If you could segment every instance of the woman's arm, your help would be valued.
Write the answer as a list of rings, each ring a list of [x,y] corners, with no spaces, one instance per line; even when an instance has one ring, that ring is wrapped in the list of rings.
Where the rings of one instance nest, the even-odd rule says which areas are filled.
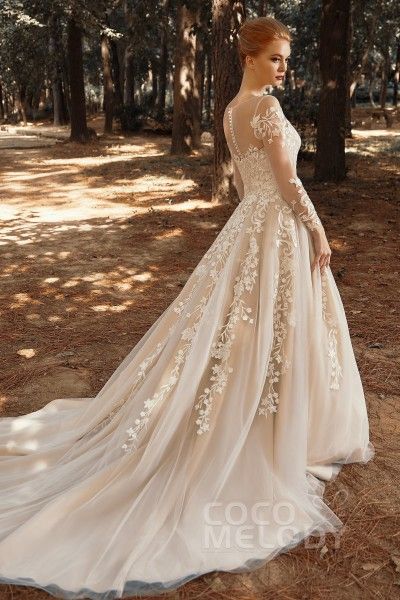
[[[284,116],[278,99],[274,96],[266,95],[258,104],[251,122],[255,137],[262,140],[275,178],[283,198],[310,230],[324,229],[312,202],[297,175],[296,168],[292,163],[286,144],[286,132],[289,125]]]

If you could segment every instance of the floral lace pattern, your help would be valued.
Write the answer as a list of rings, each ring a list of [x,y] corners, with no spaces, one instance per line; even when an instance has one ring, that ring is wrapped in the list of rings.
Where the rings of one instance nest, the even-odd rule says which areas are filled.
[[[266,378],[265,391],[259,405],[258,414],[266,416],[270,413],[277,412],[279,401],[279,393],[278,388],[282,375],[286,373],[291,363],[285,356],[285,343],[289,326],[295,327],[295,321],[293,309],[294,291],[294,250],[298,244],[294,218],[286,207],[279,211],[278,218],[279,227],[277,234],[276,244],[281,250],[279,256],[274,278],[273,301],[273,343]]]
[[[322,304],[323,317],[328,329],[328,356],[330,360],[331,367],[330,378],[330,389],[339,389],[339,378],[342,377],[342,368],[338,359],[337,342],[337,323],[327,309],[327,272],[325,267],[321,274]]]
[[[233,345],[238,342],[238,329],[244,321],[250,326],[255,324],[253,289],[259,275],[260,246],[258,234],[263,231],[263,224],[269,210],[276,211],[277,227],[275,241],[278,251],[273,283],[272,300],[273,321],[272,326],[272,344],[266,367],[266,377],[258,408],[258,414],[265,417],[276,412],[279,404],[279,388],[282,377],[288,370],[291,364],[287,352],[290,328],[295,327],[295,250],[298,245],[298,233],[294,210],[283,198],[271,169],[266,168],[266,146],[258,147],[251,143],[243,154],[236,142],[232,154],[238,165],[245,189],[244,197],[199,263],[174,303],[173,310],[185,324],[172,357],[172,367],[150,397],[144,401],[142,408],[126,430],[127,438],[122,448],[127,454],[135,448],[155,409],[161,406],[174,389],[195,342],[202,318],[210,307],[210,300],[233,247],[240,233],[246,233],[246,251],[233,284],[232,300],[224,316],[224,321],[218,328],[211,345],[209,369],[204,387],[194,403],[196,433],[201,435],[210,430],[210,420],[216,398],[222,395],[234,370],[231,359]],[[281,134],[294,166],[301,141],[295,129],[279,110],[271,109],[264,115],[257,115],[251,122],[257,137],[266,136],[269,143],[274,136]],[[331,387],[338,385],[340,366],[337,360],[336,329],[324,303],[324,318],[330,328],[328,353],[332,364]],[[295,185],[301,206],[300,218],[309,226],[317,226],[319,220],[315,210],[307,212],[308,200],[297,176],[290,179],[290,185]],[[228,110],[229,127],[235,141],[230,110]],[[250,225],[242,232],[244,220],[249,220]],[[198,294],[202,290],[200,297],[193,303]]]
[[[263,113],[257,113],[257,110],[250,122],[255,138],[261,139],[271,145],[275,137],[279,147],[286,149],[291,162],[293,166],[293,171],[296,172],[295,166],[297,153],[301,144],[301,140],[298,134],[284,114],[281,107],[273,105],[274,106],[267,106]],[[311,231],[323,227],[314,206],[297,174],[295,177],[288,177],[286,181],[295,185],[298,193],[295,197],[289,191],[285,182],[281,183],[282,190],[282,194],[287,202],[300,219]],[[272,152],[277,153],[276,147]]]
[[[229,364],[231,349],[235,339],[235,326],[240,319],[252,325],[254,320],[250,316],[252,308],[246,305],[242,297],[245,290],[251,293],[257,274],[256,267],[258,263],[259,248],[255,237],[251,235],[248,251],[241,267],[240,275],[236,277],[234,288],[234,297],[229,310],[226,324],[219,328],[220,332],[217,340],[213,342],[211,356],[221,360],[220,364],[215,364],[212,368],[213,375],[210,379],[213,383],[208,385],[204,390],[195,406],[199,414],[196,424],[200,426],[197,430],[198,435],[209,430],[209,416],[212,409],[213,400],[216,393],[221,394],[227,383],[229,373],[232,373],[233,369]]]
[[[299,202],[303,210],[300,209],[298,213],[302,221],[307,224],[308,228],[312,230],[322,227],[322,224],[313,205],[310,200],[307,193],[304,188],[300,179],[296,175],[296,178],[290,178],[289,182],[295,185],[297,189],[299,196]]]
[[[174,357],[174,365],[166,382],[149,398],[144,403],[142,410],[132,425],[126,431],[128,435],[127,440],[121,448],[128,454],[136,447],[140,434],[145,428],[155,407],[161,404],[172,390],[176,383],[182,368],[186,361],[194,342],[198,328],[218,279],[248,212],[254,202],[254,198],[249,197],[240,203],[211,246],[203,257],[192,275],[196,273],[197,277],[192,284],[192,289],[187,283],[183,291],[188,287],[186,299],[177,301],[173,311],[180,313],[187,310],[194,292],[202,282],[201,276],[207,273],[207,283],[202,298],[192,311],[186,312],[187,325],[181,334],[181,344]],[[221,374],[218,379],[221,381]]]
[[[168,334],[164,339],[157,344],[153,352],[141,363],[132,383],[131,394],[136,390],[139,383],[144,380],[146,375],[148,372],[150,367],[155,361],[160,354],[166,343],[172,331],[173,327],[170,327]],[[92,428],[85,432],[81,437],[77,438],[77,441],[91,437],[92,437],[100,431],[105,428],[106,425],[110,423],[116,414],[125,403],[126,401],[126,397],[122,397],[121,401],[98,423]]]
[[[286,145],[286,141],[290,136],[290,123],[286,118],[281,108],[282,107],[268,106],[266,109],[264,114],[255,114],[251,120],[250,124],[254,131],[254,134],[257,139],[265,138],[269,144],[271,144],[274,136],[279,137],[282,146]]]

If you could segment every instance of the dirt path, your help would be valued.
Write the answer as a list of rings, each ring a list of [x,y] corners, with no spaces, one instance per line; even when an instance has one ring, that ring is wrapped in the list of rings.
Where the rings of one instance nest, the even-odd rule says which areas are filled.
[[[32,412],[54,398],[94,396],[128,352],[175,297],[234,209],[209,205],[212,157],[208,144],[194,156],[181,159],[169,156],[169,139],[155,136],[112,137],[85,146],[58,143],[50,147],[3,149],[0,156],[1,232],[1,327],[2,335],[0,415],[11,416]],[[339,185],[312,184],[312,164],[299,162],[299,173],[324,222],[333,252],[331,266],[343,300],[358,363],[366,393],[376,459],[366,467],[347,464],[336,481],[327,485],[325,499],[346,525],[337,548],[334,537],[327,537],[324,551],[302,545],[249,575],[209,574],[168,598],[268,598],[278,599],[323,598],[393,598],[400,594],[399,461],[400,436],[399,391],[399,186],[398,162],[399,132],[362,132],[348,142],[349,180]],[[30,588],[0,586],[0,600],[49,599],[46,593]]]

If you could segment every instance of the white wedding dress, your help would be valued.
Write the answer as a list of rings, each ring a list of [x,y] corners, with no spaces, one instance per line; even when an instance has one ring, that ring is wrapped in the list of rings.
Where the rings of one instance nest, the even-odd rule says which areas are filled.
[[[340,531],[343,523],[322,499],[326,481],[336,477],[344,463],[370,461],[375,451],[370,440],[365,399],[341,299],[330,268],[310,270],[314,252],[310,230],[321,225],[316,211],[295,172],[300,138],[273,95],[245,99],[225,109],[224,130],[234,163],[235,180],[241,202],[190,276],[184,288],[121,363],[95,397],[56,399],[29,415],[0,418],[0,582],[39,587],[59,598],[109,600],[134,594],[157,595],[210,571],[250,572],[311,535]]]

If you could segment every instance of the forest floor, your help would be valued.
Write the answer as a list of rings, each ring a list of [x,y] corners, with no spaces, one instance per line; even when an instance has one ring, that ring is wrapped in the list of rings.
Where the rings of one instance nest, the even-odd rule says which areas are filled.
[[[104,136],[86,145],[62,142],[29,149],[16,143],[0,152],[1,234],[1,288],[0,313],[2,334],[0,416],[13,416],[32,412],[56,397],[93,397],[126,355],[180,291],[191,272],[215,238],[235,207],[210,205],[212,156],[211,142],[189,157],[169,156],[169,137],[150,135]],[[338,185],[312,182],[312,162],[300,160],[298,171],[325,225],[332,250],[331,267],[343,301],[358,365],[365,389],[375,457],[368,465],[346,465],[336,480],[326,485],[325,500],[345,524],[338,544],[331,533],[321,549],[305,543],[275,558],[263,568],[248,574],[213,573],[191,582],[165,598],[239,599],[384,599],[400,597],[400,456],[400,400],[399,243],[399,170],[400,128],[389,130],[357,130],[347,144],[348,178]],[[51,596],[34,588],[0,586],[0,600],[41,600]],[[101,118],[95,118],[90,125],[101,131]]]

